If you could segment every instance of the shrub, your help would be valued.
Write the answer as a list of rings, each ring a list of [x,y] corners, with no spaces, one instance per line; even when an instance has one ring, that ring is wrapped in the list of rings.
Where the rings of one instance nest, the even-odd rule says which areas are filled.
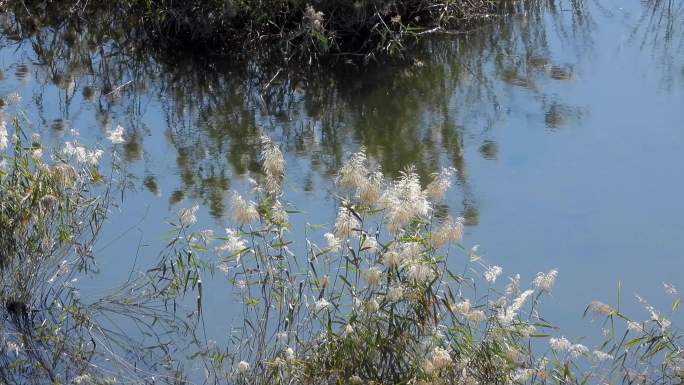
[[[10,128],[4,119],[0,120],[0,384],[114,383],[142,378],[141,371],[163,365],[168,359],[167,341],[158,331],[179,335],[193,327],[166,310],[167,301],[172,300],[169,282],[156,270],[134,276],[103,297],[89,296],[89,303],[81,299],[77,280],[86,274],[95,273],[97,268],[93,248],[112,202],[110,194],[117,186],[114,179],[107,180],[98,169],[103,150],[98,148],[90,149],[77,142],[67,142],[48,156],[49,149],[42,145],[39,134],[30,135],[23,130],[24,121],[15,117]],[[113,144],[120,143],[123,130],[119,128],[108,133]],[[127,334],[121,334],[117,328],[127,324]],[[131,360],[141,367],[129,365]],[[141,334],[136,338],[131,337],[137,332]],[[146,343],[150,337],[155,343]]]
[[[196,0],[184,1],[162,0],[124,0],[113,2],[93,1],[85,2],[69,1],[52,2],[8,2],[8,6],[36,23],[35,15],[47,12],[85,19],[101,19],[117,33],[124,31],[131,42],[145,40],[151,45],[171,52],[182,51],[202,51],[214,54],[225,53],[235,56],[264,56],[286,61],[295,58],[303,62],[315,63],[321,56],[340,55],[350,59],[363,58],[367,59],[377,54],[397,55],[404,52],[404,48],[422,35],[464,27],[508,6],[509,0],[338,0],[330,1],[276,0]]]
[[[227,42],[245,48],[262,41],[275,42],[286,56],[297,55],[312,58],[328,52],[347,53],[400,52],[407,41],[422,34],[453,27],[470,19],[482,17],[495,10],[497,2],[490,0],[464,1],[460,0],[437,1],[433,0],[337,0],[333,1],[265,0],[231,1],[201,0],[182,2],[159,0],[139,2],[135,5],[145,7],[147,19],[155,26],[154,31],[163,37],[175,37],[191,41],[223,43]]]

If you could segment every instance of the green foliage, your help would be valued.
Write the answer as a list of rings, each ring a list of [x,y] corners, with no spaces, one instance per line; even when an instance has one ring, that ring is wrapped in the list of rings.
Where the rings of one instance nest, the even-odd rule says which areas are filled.
[[[48,153],[37,134],[30,135],[23,130],[24,122],[15,117],[10,127],[1,119],[0,137],[0,384],[65,384],[72,383],[105,384],[120,383],[121,376],[138,378],[137,369],[132,369],[120,358],[132,351],[136,352],[136,363],[141,364],[150,357],[163,363],[168,353],[167,342],[157,333],[156,324],[165,332],[179,336],[193,327],[167,310],[166,305],[175,287],[154,271],[129,279],[111,293],[85,302],[81,299],[78,281],[84,275],[98,273],[92,250],[111,204],[110,193],[115,186],[113,178],[107,181],[99,171],[100,149],[89,150],[79,143],[66,142],[64,146]],[[121,333],[115,325],[127,322],[134,325],[127,330],[151,338],[157,343],[142,347],[146,338],[133,339]],[[153,361],[147,368],[158,365]]]
[[[61,155],[51,164],[44,163],[43,148],[38,135],[26,136],[19,119],[13,121],[13,138],[10,147],[0,153],[0,161],[3,165],[0,175],[0,309],[0,353],[0,382],[12,383],[22,378],[28,381],[42,377],[58,383],[63,371],[70,371],[76,376],[89,372],[88,362],[93,353],[93,345],[76,330],[92,326],[89,314],[80,306],[78,296],[71,282],[76,272],[89,270],[92,266],[92,257],[89,251],[105,216],[107,191],[101,185],[101,178],[94,165],[85,164],[73,166]],[[3,119],[1,135],[7,135],[6,124]],[[14,354],[8,353],[8,347],[14,347]]]
[[[532,282],[533,288],[525,290],[519,276],[513,276],[503,289],[496,284],[502,269],[486,264],[476,249],[462,246],[463,218],[453,220],[433,217],[432,209],[449,185],[450,169],[436,175],[424,190],[411,168],[396,181],[382,182],[372,177],[364,153],[354,154],[341,170],[337,182],[340,210],[331,233],[325,234],[326,246],[318,246],[315,231],[321,226],[307,226],[305,247],[299,247],[286,239],[290,226],[282,217],[271,214],[282,209],[280,185],[256,189],[255,203],[236,195],[232,202],[236,225],[221,242],[217,267],[229,277],[243,306],[242,322],[231,333],[234,337],[229,346],[210,349],[203,357],[211,361],[213,379],[229,378],[233,384],[495,384],[678,383],[684,366],[679,330],[672,328],[669,320],[640,298],[651,317],[638,324],[610,306],[596,300],[589,305],[584,314],[605,319],[610,326],[603,341],[593,349],[560,336],[546,339],[557,331],[540,316],[541,299],[552,289],[558,271],[540,272]],[[264,164],[282,164],[281,153],[261,156]],[[673,312],[679,303],[675,288],[665,287],[674,297]],[[259,213],[258,218],[242,215],[253,209]],[[462,274],[449,271],[454,264],[462,268]],[[269,177],[269,167],[264,167],[266,181]]]
[[[83,17],[94,12],[111,12],[115,30],[134,30],[136,39],[145,39],[151,44],[168,50],[201,49],[212,53],[253,54],[266,50],[286,61],[294,58],[311,63],[329,54],[368,59],[377,54],[399,55],[403,53],[406,46],[423,35],[463,27],[503,9],[509,4],[508,0],[338,0],[316,1],[290,0],[121,0],[114,2],[93,1],[81,2],[69,0],[46,4],[38,3],[39,7],[57,7]],[[24,1],[10,2],[19,14],[25,9]]]

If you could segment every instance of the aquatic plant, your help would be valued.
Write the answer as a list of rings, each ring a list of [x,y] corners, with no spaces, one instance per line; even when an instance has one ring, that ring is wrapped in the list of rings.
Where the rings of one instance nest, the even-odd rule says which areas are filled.
[[[681,331],[673,326],[669,316],[638,297],[649,317],[643,321],[628,317],[617,307],[597,300],[586,306],[585,315],[605,319],[604,339],[594,346],[565,337],[541,315],[542,298],[554,289],[559,271],[539,272],[527,286],[516,273],[503,280],[504,268],[487,263],[476,244],[468,247],[463,218],[453,218],[436,209],[451,183],[452,169],[446,169],[423,181],[410,166],[395,179],[385,180],[363,150],[350,156],[337,177],[337,217],[330,226],[310,224],[296,234],[289,216],[299,214],[284,201],[285,163],[281,149],[267,136],[260,137],[262,173],[253,181],[251,198],[235,192],[232,198],[233,225],[222,234],[199,227],[197,204],[184,208],[172,222],[167,245],[151,267],[130,278],[108,295],[88,301],[81,299],[76,278],[95,270],[93,246],[110,205],[114,179],[103,177],[98,168],[105,151],[70,141],[48,155],[39,135],[25,133],[18,119],[13,120],[11,129],[0,124],[0,230],[0,276],[0,383],[147,383],[188,381],[191,375],[183,369],[189,359],[200,361],[206,382],[237,384],[562,384],[609,383],[676,384],[684,377],[684,351]],[[230,331],[230,344],[222,346],[199,337],[194,325],[204,317],[204,280],[215,274],[225,274],[241,304],[241,316]],[[673,298],[672,313],[680,307],[678,289],[666,283],[665,292]],[[107,137],[117,147],[126,131],[117,127]]]
[[[233,199],[234,224],[216,246],[219,268],[229,279],[243,307],[240,321],[231,332],[231,346],[211,348],[212,371],[208,380],[242,384],[490,384],[676,383],[681,379],[684,360],[680,334],[662,314],[640,299],[651,315],[648,320],[638,323],[602,301],[591,302],[585,313],[606,319],[605,339],[592,348],[559,335],[555,327],[541,316],[541,301],[554,287],[559,271],[538,272],[526,289],[518,274],[509,276],[507,285],[501,284],[502,267],[488,265],[475,247],[465,247],[463,219],[439,216],[434,209],[450,184],[451,169],[434,175],[432,181],[422,181],[410,167],[395,181],[381,181],[371,168],[363,151],[350,156],[338,175],[339,210],[335,222],[328,227],[309,225],[304,230],[305,243],[297,245],[286,236],[294,230],[285,217],[273,214],[282,209],[280,184],[255,189],[254,202],[247,204],[245,198]],[[265,138],[264,162],[273,162],[274,144]],[[673,311],[680,305],[675,288],[665,287],[674,298]],[[265,181],[273,178],[273,167],[264,167]],[[282,175],[282,155],[277,154],[277,176]],[[258,211],[244,220],[244,211]],[[371,185],[376,194],[367,195]]]
[[[80,278],[99,272],[93,248],[113,202],[111,193],[120,188],[115,178],[119,174],[115,166],[107,177],[102,174],[100,162],[104,152],[101,148],[87,148],[84,144],[68,141],[52,149],[46,147],[38,134],[24,131],[25,121],[17,117],[7,124],[3,115],[0,121],[0,384],[119,383],[139,380],[151,373],[164,373],[164,379],[174,379],[164,367],[168,354],[176,348],[167,346],[168,341],[158,331],[181,333],[193,327],[167,310],[169,286],[155,270],[133,276],[103,296],[81,295]],[[118,127],[110,139],[115,146],[125,132]],[[120,333],[120,324],[128,324],[127,333]]]

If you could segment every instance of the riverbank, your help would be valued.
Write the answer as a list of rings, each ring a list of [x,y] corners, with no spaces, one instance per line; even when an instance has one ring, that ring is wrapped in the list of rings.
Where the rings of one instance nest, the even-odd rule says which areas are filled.
[[[521,12],[528,7],[533,7],[536,1],[525,1],[515,5],[507,0],[446,1],[434,0],[363,0],[354,2],[345,0],[318,2],[275,0],[254,0],[235,2],[212,0],[175,1],[163,0],[124,0],[112,2],[95,1],[87,2],[64,0],[53,2],[31,1],[10,1],[4,6],[17,17],[24,20],[28,29],[38,29],[47,24],[46,18],[54,18],[78,25],[97,21],[101,26],[124,32],[131,42],[142,43],[165,50],[220,55],[266,55],[286,61],[297,60],[311,64],[323,59],[343,59],[366,62],[381,54],[401,58],[408,47],[425,35],[467,30],[497,14]]]

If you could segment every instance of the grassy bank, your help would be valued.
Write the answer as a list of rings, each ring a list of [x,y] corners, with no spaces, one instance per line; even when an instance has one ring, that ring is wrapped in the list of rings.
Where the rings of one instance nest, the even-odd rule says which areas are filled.
[[[14,0],[5,5],[18,15],[39,20],[42,14],[61,14],[71,18],[92,19],[95,14],[108,13],[112,15],[110,21],[117,26],[136,31],[135,37],[167,50],[200,51],[217,54],[250,54],[267,50],[287,60],[295,58],[313,63],[323,56],[339,56],[368,59],[378,54],[400,55],[406,47],[425,34],[462,30],[498,12],[508,11],[527,5],[501,0],[346,0],[322,1],[282,0],[198,0],[184,1],[162,0],[121,0],[112,2],[94,1],[85,2],[64,0],[53,2]]]
[[[314,58],[324,53],[369,54],[377,52],[399,53],[405,44],[425,33],[457,27],[474,19],[481,18],[496,10],[497,1],[493,0],[356,0],[313,1],[293,0],[258,0],[240,1],[204,0],[183,2],[159,0],[134,2],[133,6],[143,11],[155,34],[161,39],[170,38],[185,42],[205,43],[213,46],[225,44],[243,49],[262,43],[275,44],[284,55]]]

